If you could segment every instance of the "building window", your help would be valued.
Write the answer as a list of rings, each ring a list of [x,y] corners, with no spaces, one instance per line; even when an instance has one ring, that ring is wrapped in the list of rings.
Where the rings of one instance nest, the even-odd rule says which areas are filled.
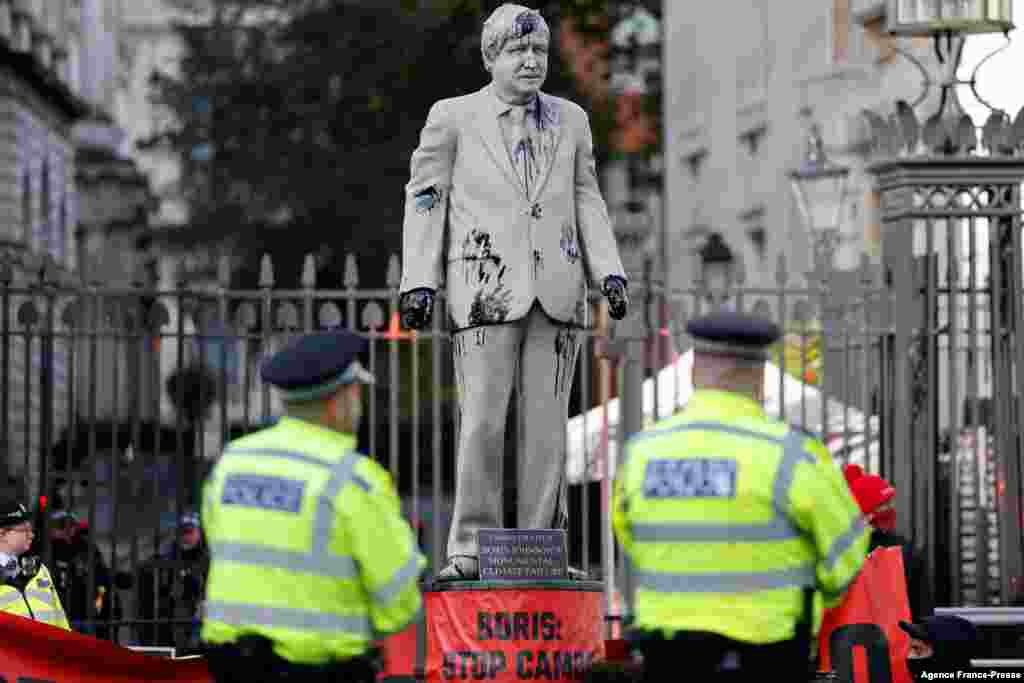
[[[32,235],[32,222],[33,216],[32,208],[31,179],[29,170],[26,169],[23,176],[22,187],[22,228],[21,239],[27,246]]]
[[[51,253],[50,239],[51,235],[51,189],[50,185],[51,179],[48,159],[44,159],[42,170],[40,195],[41,213],[38,232],[33,239],[34,246],[42,253],[47,254]]]
[[[67,198],[66,194],[63,195],[59,204],[59,219],[54,234],[54,257],[60,263],[64,265],[66,244],[68,215]]]
[[[850,35],[851,31],[850,12],[850,0],[833,0],[831,18],[831,58],[833,64],[844,64],[849,60]]]
[[[863,25],[866,51],[876,53],[877,63],[886,64],[892,62],[896,54],[896,38],[885,30],[885,14],[879,14],[865,18]]]

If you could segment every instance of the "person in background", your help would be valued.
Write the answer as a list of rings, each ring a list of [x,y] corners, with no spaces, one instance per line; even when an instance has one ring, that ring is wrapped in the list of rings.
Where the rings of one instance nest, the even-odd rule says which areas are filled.
[[[34,538],[32,515],[20,501],[8,499],[0,502],[0,572],[2,579],[0,586],[0,610],[67,630],[71,630],[68,620],[48,569],[40,562],[38,556],[28,554]]]
[[[854,497],[872,529],[868,553],[878,548],[891,547],[901,547],[909,606],[912,619],[916,619],[931,611],[923,602],[920,582],[923,575],[918,557],[910,541],[896,532],[896,512],[894,502],[896,490],[888,481],[876,475],[866,474],[859,465],[847,465],[844,469],[844,475]]]
[[[901,621],[899,625],[910,637],[910,644],[906,664],[914,680],[934,680],[933,674],[965,672],[973,671],[971,660],[976,656],[980,640],[976,627],[969,621],[960,617],[949,615],[927,617],[919,622],[911,623]]]
[[[204,542],[198,514],[190,511],[181,515],[178,522],[175,541],[139,572],[139,614],[141,619],[158,619],[162,623],[145,625],[140,629],[144,636],[144,644],[160,646],[173,646],[182,652],[199,647],[199,625],[200,611],[209,565],[209,556]]]
[[[78,519],[75,514],[66,510],[55,510],[50,516],[49,538],[54,582],[70,621],[76,624],[79,631],[100,638],[109,639],[113,632],[109,625],[94,622],[106,622],[119,617],[114,608],[115,596],[113,591],[109,569],[98,549],[91,543],[88,524]],[[93,589],[90,593],[90,568],[93,573]]]

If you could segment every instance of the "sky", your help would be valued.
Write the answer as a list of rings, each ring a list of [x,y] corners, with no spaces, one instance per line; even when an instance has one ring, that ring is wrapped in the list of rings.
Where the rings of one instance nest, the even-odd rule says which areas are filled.
[[[1024,89],[1021,85],[1020,73],[1024,65],[1024,0],[1013,0],[1013,19],[1018,28],[1010,33],[1010,46],[987,62],[978,73],[976,86],[980,95],[993,106],[1007,112],[1013,120],[1024,105]],[[998,35],[970,36],[964,49],[959,75],[960,79],[968,79],[975,65],[991,52],[1007,42],[1005,37]],[[958,94],[965,109],[977,125],[983,125],[990,111],[976,99],[968,86],[960,86]]]

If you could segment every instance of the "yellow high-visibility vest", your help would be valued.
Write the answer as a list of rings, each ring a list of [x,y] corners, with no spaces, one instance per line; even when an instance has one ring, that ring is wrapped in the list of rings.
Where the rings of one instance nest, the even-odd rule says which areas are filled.
[[[0,610],[19,616],[32,619],[67,630],[71,630],[69,623],[49,572],[44,565],[40,565],[38,572],[27,584],[23,592],[8,584],[0,585]]]
[[[684,411],[631,439],[616,478],[613,505],[613,523],[616,536],[628,558],[627,591],[635,627],[670,635],[682,631],[716,633],[743,643],[766,644],[792,639],[803,612],[803,588],[816,588],[813,631],[819,631],[823,606],[836,606],[866,560],[870,533],[841,473],[822,444],[804,432],[766,417],[760,405],[749,398],[727,392],[703,390],[694,393]]]
[[[232,642],[246,634],[259,634],[273,640],[276,654],[295,663],[316,664],[348,659],[366,652],[372,640],[401,630],[416,618],[423,605],[417,579],[425,564],[410,527],[401,514],[399,501],[390,475],[376,463],[355,453],[355,439],[287,416],[274,426],[230,443],[204,485],[202,523],[211,550],[202,639],[213,644]]]

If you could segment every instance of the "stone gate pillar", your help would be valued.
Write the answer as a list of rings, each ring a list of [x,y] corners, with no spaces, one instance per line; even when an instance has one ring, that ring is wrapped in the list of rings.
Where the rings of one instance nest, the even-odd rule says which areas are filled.
[[[995,595],[1005,604],[1022,590],[1021,437],[1024,425],[1024,325],[1022,321],[1022,183],[1024,175],[1024,113],[1012,124],[1005,114],[996,111],[982,130],[980,147],[972,121],[961,113],[929,119],[921,128],[909,106],[899,102],[897,115],[887,120],[866,111],[878,160],[870,168],[880,195],[884,264],[893,294],[890,318],[894,356],[893,391],[889,397],[894,429],[885,468],[897,491],[899,530],[911,538],[923,558],[933,604],[988,604]],[[985,571],[993,558],[999,580],[986,581],[977,570]],[[986,466],[991,464],[996,477],[991,490],[985,487]],[[981,404],[992,405],[987,418],[979,419]],[[991,530],[994,549],[988,549],[986,528]],[[986,524],[991,509],[996,525]]]

